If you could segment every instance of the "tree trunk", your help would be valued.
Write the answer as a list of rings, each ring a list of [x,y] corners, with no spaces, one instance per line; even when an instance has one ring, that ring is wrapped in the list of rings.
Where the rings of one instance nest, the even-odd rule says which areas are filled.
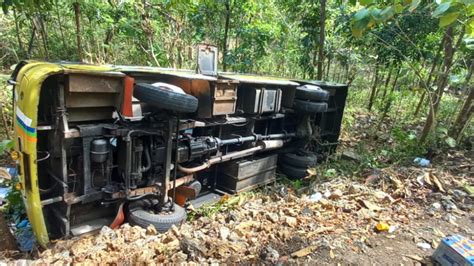
[[[326,13],[326,0],[320,0],[320,16],[319,27],[320,25],[319,34],[319,43],[318,62],[318,66],[317,64],[318,72],[318,80],[322,80],[323,74],[324,51],[325,31],[325,23],[326,17],[325,19]]]
[[[33,27],[30,39],[28,45],[27,58],[28,60],[31,56],[32,51],[33,47],[34,40],[36,33],[36,27],[34,23],[33,22]]]
[[[423,104],[427,91],[431,86],[431,81],[435,70],[439,60],[440,55],[446,39],[446,35],[444,35],[436,53],[436,55],[433,61],[432,67],[431,68],[426,82],[423,87],[425,87],[425,90],[424,90],[422,95],[421,96],[418,104],[415,111],[414,116],[417,116]]]
[[[38,18],[38,22],[40,26],[40,32],[42,37],[44,50],[45,50],[45,59],[48,60],[49,60],[49,56],[48,41],[48,36],[46,31],[46,27],[45,27],[43,18],[42,14],[40,14],[36,17]]]
[[[393,65],[390,65],[389,72],[387,77],[385,81],[383,94],[382,97],[383,98],[385,98],[386,95],[388,90],[389,83],[390,83],[393,71]]]
[[[440,75],[438,79],[437,85],[437,89],[435,93],[430,100],[430,111],[420,137],[420,142],[423,143],[427,138],[432,128],[436,121],[436,117],[439,105],[445,88],[448,80],[448,77],[452,64],[454,53],[456,49],[453,45],[453,26],[449,26],[445,32],[445,36],[446,40],[444,46],[444,58],[443,71]],[[456,47],[458,47],[461,43],[462,38],[464,34],[464,28],[459,37]]]
[[[378,81],[379,75],[378,77],[379,71],[379,63],[377,63],[375,67],[375,69],[374,82],[373,82],[369,99],[368,111],[369,110],[370,112],[373,105],[374,100],[377,88]]]
[[[80,6],[79,2],[74,2],[73,4],[75,16],[76,31],[77,47],[78,57],[80,62],[84,61],[83,60],[81,44],[81,40],[80,17]]]
[[[223,70],[226,71],[227,71],[227,61],[226,61],[228,45],[228,35],[230,23],[231,11],[231,5],[230,1],[232,0],[226,0],[225,5],[226,10],[225,25],[224,33],[223,46]]]
[[[59,4],[57,0],[55,2],[55,8],[57,19],[58,24],[61,38],[62,40],[63,45],[63,49],[67,49],[66,39],[64,35],[63,22],[62,24],[61,17],[59,9]]]
[[[334,63],[333,71],[332,76],[332,81],[334,81],[335,83],[336,79],[336,78],[338,70],[338,64],[337,59]]]
[[[343,78],[342,83],[346,83],[346,82],[348,79],[349,70],[349,66],[347,63],[345,66],[345,69]]]
[[[348,79],[347,86],[351,86],[351,85],[355,78],[356,74],[356,70],[351,70],[351,68],[349,68],[349,75]]]
[[[469,123],[472,117],[474,108],[473,104],[474,94],[474,88],[468,85],[471,79],[474,67],[474,59],[472,59],[470,65],[469,71],[466,77],[464,84],[464,88],[469,90],[469,93],[450,131],[449,135],[453,138],[458,142],[460,141],[463,131]]]
[[[401,70],[401,66],[400,66],[397,71],[397,73],[395,77],[394,81],[392,85],[391,92],[393,93],[395,90],[397,83]]]
[[[326,72],[325,79],[328,80],[330,71],[331,63],[331,58],[332,57],[328,56],[327,70]]]
[[[382,70],[381,73],[379,77],[379,80],[382,80],[380,81],[384,80],[385,76],[385,74]],[[377,98],[380,91],[381,90],[377,90],[375,93],[375,98]]]
[[[18,17],[16,13],[16,9],[14,8],[13,7],[13,12],[15,24],[17,40],[18,42],[19,50],[22,54],[24,52],[23,47],[23,46],[20,35],[20,29],[18,21]]]

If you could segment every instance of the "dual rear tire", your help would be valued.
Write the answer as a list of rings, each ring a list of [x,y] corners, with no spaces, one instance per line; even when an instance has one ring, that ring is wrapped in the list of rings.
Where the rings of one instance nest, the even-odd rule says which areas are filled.
[[[312,153],[301,151],[298,152],[281,154],[279,158],[279,165],[280,169],[288,178],[293,180],[305,178],[305,177],[309,176],[308,169],[316,166],[317,162],[317,156]]]
[[[330,96],[328,91],[324,90],[317,86],[313,85],[304,85],[296,88],[295,97],[293,104],[293,108],[299,112],[307,114],[320,113],[326,112],[328,108],[327,102]]]

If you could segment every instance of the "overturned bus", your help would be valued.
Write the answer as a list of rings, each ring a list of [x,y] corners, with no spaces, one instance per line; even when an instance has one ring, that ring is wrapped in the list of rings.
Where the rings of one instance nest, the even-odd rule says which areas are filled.
[[[186,219],[186,206],[190,202],[196,207],[226,194],[238,193],[274,182],[277,170],[290,178],[304,178],[307,174],[307,170],[336,148],[348,87],[340,84],[216,72],[217,52],[213,47],[199,46],[198,71],[129,66],[105,66],[69,63],[19,62],[10,80],[14,93],[15,151],[11,154],[17,162],[22,193],[28,217],[39,244],[46,247],[50,239],[84,234],[99,229],[105,225],[116,227],[125,222],[145,227],[153,224],[158,231],[164,231]]]

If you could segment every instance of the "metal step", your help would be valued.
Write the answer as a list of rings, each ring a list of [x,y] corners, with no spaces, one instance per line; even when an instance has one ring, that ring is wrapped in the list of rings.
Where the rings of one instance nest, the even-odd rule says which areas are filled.
[[[93,220],[88,221],[77,226],[72,226],[70,231],[73,236],[77,236],[96,231],[100,230],[103,226],[108,226],[112,223],[113,219],[114,218],[108,217],[106,218],[101,218]]]
[[[193,200],[189,201],[192,206],[197,209],[206,204],[212,204],[217,202],[222,198],[223,194],[213,193],[215,192],[209,192],[209,193],[202,195],[201,195],[197,198]]]

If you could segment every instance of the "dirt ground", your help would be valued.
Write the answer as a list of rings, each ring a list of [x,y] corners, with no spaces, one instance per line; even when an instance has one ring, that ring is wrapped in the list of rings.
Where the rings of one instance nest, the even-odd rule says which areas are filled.
[[[474,197],[465,186],[474,184],[473,151],[452,149],[434,156],[430,167],[421,167],[413,163],[393,165],[368,171],[350,172],[339,171],[329,179],[317,174],[328,170],[326,166],[317,169],[313,177],[299,182],[290,182],[283,180],[256,191],[223,198],[218,204],[198,209],[188,208],[188,221],[163,234],[157,233],[153,227],[146,228],[132,227],[126,224],[115,230],[105,227],[97,234],[91,236],[55,241],[50,249],[24,254],[0,252],[5,263],[31,262],[50,263],[108,263],[135,264],[141,262],[149,264],[195,262],[193,263],[272,264],[287,265],[298,264],[336,265],[341,264],[374,265],[413,265],[430,264],[430,257],[444,236],[457,233],[474,241]],[[362,162],[352,159],[347,160],[341,159],[328,167],[344,167],[349,164],[356,166]],[[354,131],[349,140],[343,133],[342,143],[354,143]],[[341,150],[349,150],[351,146],[347,145]],[[369,149],[379,145],[375,141]]]
[[[272,185],[259,192],[243,194],[223,200],[216,215],[208,215],[195,211],[196,218],[164,234],[159,234],[151,227],[146,229],[124,225],[115,231],[105,226],[97,235],[55,242],[51,249],[32,255],[36,262],[49,263],[85,263],[98,262],[131,264],[136,262],[175,263],[189,262],[206,263],[225,263],[308,264],[328,265],[341,264],[374,265],[382,264],[395,265],[416,265],[430,263],[430,256],[443,236],[457,233],[474,240],[472,198],[458,191],[464,198],[450,197],[450,192],[441,193],[421,188],[413,189],[411,198],[390,199],[390,194],[377,188],[353,181],[331,180],[310,189],[311,185],[298,191],[281,184]],[[393,232],[378,232],[374,226],[383,221],[393,227]],[[307,192],[316,190],[325,192],[322,198],[315,202]],[[419,248],[420,242],[429,245],[427,249]]]
[[[13,250],[11,251],[17,250],[16,242],[8,227],[8,225],[2,213],[0,211],[0,251],[11,250]]]

